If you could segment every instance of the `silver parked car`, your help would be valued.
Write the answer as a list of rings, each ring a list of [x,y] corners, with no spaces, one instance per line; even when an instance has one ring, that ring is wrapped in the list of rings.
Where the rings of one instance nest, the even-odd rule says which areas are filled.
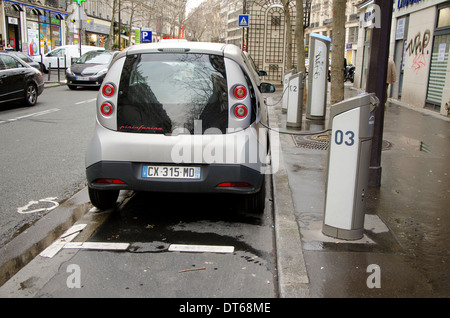
[[[86,155],[86,172],[91,202],[100,210],[114,207],[120,190],[197,193],[233,193],[245,195],[246,206],[254,212],[262,212],[264,208],[264,170],[268,162],[268,131],[259,123],[267,121],[267,110],[262,94],[275,91],[271,83],[261,83],[251,63],[238,47],[224,44],[191,42],[161,43],[137,45],[121,52],[113,60],[97,97],[97,126]]]

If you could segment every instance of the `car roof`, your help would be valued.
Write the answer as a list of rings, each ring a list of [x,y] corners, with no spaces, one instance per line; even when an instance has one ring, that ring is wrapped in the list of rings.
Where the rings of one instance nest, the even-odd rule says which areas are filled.
[[[161,42],[135,45],[123,51],[128,55],[146,53],[179,52],[206,54],[222,55],[225,56],[240,60],[242,59],[242,52],[239,47],[232,44],[201,42],[187,42]]]

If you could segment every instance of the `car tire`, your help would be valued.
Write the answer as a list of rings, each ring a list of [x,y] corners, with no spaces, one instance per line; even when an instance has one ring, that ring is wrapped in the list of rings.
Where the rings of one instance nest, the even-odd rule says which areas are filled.
[[[33,83],[28,83],[25,90],[25,101],[28,106],[33,106],[36,104],[38,96],[38,91],[36,85]]]
[[[99,190],[88,187],[89,198],[90,198],[92,204],[97,208],[101,210],[111,209],[111,208],[115,207],[119,194],[120,190]]]
[[[261,188],[259,192],[253,194],[249,194],[245,196],[245,209],[249,212],[255,214],[262,214],[264,213],[265,203],[265,182],[264,179]]]
[[[69,89],[73,90],[77,89],[77,86],[73,85],[67,85]]]

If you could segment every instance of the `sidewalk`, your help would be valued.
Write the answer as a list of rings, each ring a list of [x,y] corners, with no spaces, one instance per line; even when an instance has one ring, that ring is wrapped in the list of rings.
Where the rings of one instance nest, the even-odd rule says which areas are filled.
[[[414,111],[394,101],[386,104],[383,140],[381,187],[369,189],[366,207],[364,238],[356,241],[337,240],[322,234],[327,167],[328,145],[327,136],[298,136],[279,134],[280,144],[280,169],[273,175],[274,201],[277,236],[277,245],[280,297],[450,297],[449,251],[450,243],[448,204],[450,195],[450,179],[447,168],[450,155],[450,124],[448,119],[424,110]],[[285,121],[286,115],[281,110],[282,86],[276,92],[267,96],[269,108],[270,126],[283,131],[319,131],[327,128],[328,121],[311,121],[303,118],[301,130],[286,129]],[[345,98],[357,95],[357,91],[346,85]],[[380,287],[371,285],[375,275],[379,275]],[[375,264],[378,270],[373,269]]]

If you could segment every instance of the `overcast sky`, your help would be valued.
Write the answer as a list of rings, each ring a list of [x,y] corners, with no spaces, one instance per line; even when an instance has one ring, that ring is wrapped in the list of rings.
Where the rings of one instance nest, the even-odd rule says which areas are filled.
[[[188,0],[187,2],[187,6],[186,13],[189,13],[190,10],[196,7],[202,2],[205,0]]]

